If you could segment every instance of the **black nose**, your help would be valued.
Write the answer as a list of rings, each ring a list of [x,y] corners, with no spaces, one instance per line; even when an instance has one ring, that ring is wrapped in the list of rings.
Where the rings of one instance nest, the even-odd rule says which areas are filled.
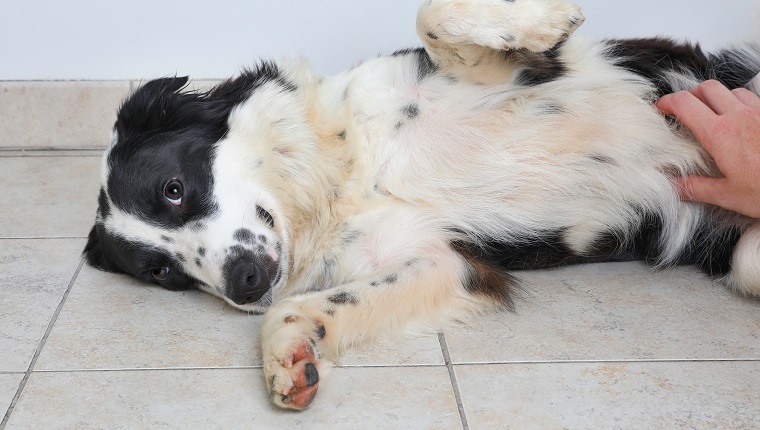
[[[262,298],[270,288],[270,279],[268,274],[252,252],[235,252],[226,259],[224,266],[224,273],[226,288],[226,294],[228,298],[238,305],[243,305],[255,302]]]

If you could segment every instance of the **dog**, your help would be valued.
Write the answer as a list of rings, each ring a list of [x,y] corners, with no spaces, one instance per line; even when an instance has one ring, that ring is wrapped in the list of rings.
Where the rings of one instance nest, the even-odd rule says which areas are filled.
[[[731,88],[754,88],[753,78],[760,72],[760,47],[749,44],[707,55],[695,46],[662,39],[588,41],[571,35],[585,21],[580,9],[567,0],[424,0],[419,8],[417,27],[423,46],[368,61],[330,78],[314,76],[305,62],[263,62],[205,92],[186,90],[188,78],[170,77],[146,82],[122,103],[105,157],[97,215],[84,252],[90,265],[105,271],[124,273],[169,289],[199,289],[220,297],[239,310],[265,314],[261,331],[264,372],[271,400],[280,407],[300,410],[311,404],[320,383],[320,374],[348,348],[369,343],[381,334],[438,329],[494,309],[510,309],[521,284],[514,271],[591,262],[645,260],[655,268],[691,264],[742,295],[760,296],[760,222],[714,207],[680,201],[673,178],[685,174],[720,175],[713,162],[687,129],[653,107],[658,97],[714,79]]]

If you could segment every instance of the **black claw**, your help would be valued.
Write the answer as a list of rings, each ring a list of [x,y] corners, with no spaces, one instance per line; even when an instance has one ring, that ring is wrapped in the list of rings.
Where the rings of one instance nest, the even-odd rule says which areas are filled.
[[[306,387],[310,387],[316,384],[319,380],[319,374],[315,366],[311,363],[307,363],[305,366],[306,382]]]

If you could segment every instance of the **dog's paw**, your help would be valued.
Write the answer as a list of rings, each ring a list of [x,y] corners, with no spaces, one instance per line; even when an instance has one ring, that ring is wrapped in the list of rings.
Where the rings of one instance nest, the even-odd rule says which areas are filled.
[[[318,344],[319,330],[314,327],[314,323],[301,316],[289,315],[281,319],[280,324],[264,324],[271,329],[262,331],[262,350],[264,361],[264,375],[267,382],[267,387],[270,397],[275,405],[283,408],[299,410],[305,409],[311,404],[317,393],[320,380],[320,373],[327,368],[327,364],[323,364],[319,357]]]
[[[552,48],[569,37],[585,20],[579,7],[565,0],[529,1],[481,0],[475,1],[434,0],[421,7],[417,28],[422,36],[437,44],[443,43],[452,45],[473,44],[487,47],[497,50],[510,50],[525,49],[535,52],[544,52]]]

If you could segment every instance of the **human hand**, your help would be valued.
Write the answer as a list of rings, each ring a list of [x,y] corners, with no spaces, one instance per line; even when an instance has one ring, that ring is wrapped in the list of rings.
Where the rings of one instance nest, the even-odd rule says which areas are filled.
[[[691,130],[715,161],[723,177],[715,178],[700,176],[690,176],[678,178],[679,191],[683,200],[712,204],[755,218],[760,218],[760,98],[750,91],[742,88],[731,91],[716,81],[707,81],[690,90],[664,96],[655,104],[662,113],[674,115]]]

